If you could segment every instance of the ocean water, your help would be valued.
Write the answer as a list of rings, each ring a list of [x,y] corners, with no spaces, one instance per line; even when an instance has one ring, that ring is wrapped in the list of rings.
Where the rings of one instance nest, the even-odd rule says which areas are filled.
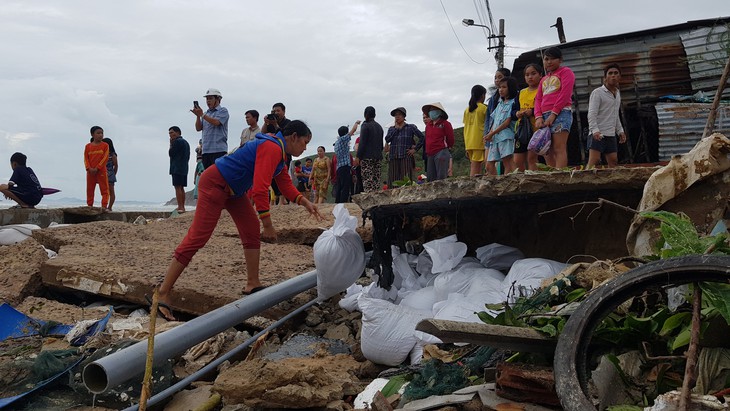
[[[177,208],[175,205],[166,205],[163,203],[148,202],[128,201],[116,201],[113,207],[113,211],[164,211],[171,212]],[[74,198],[67,201],[62,200],[52,201],[45,201],[45,199],[34,208],[39,209],[49,209],[70,208],[85,207],[86,203],[82,200],[74,201]],[[0,202],[0,209],[9,209],[17,204],[11,200],[2,199]],[[187,211],[195,210],[195,206],[186,206]],[[94,207],[100,207],[97,201]]]

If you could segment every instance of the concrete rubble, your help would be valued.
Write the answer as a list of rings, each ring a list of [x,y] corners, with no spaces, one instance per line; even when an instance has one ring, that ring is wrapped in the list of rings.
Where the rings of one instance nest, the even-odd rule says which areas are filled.
[[[633,209],[639,205],[646,182],[657,168],[622,168],[618,169],[507,175],[499,177],[455,178],[424,185],[355,196],[356,204],[346,205],[352,215],[368,217],[357,230],[364,241],[376,249],[396,242],[393,237],[378,238],[379,224],[399,226],[401,240],[423,242],[455,232],[472,250],[488,240],[518,247],[528,256],[538,256],[564,261],[575,254],[591,254],[602,260],[627,255],[625,238],[634,215],[601,204],[587,210],[573,204],[605,199]],[[132,306],[146,306],[145,295],[150,295],[155,284],[162,279],[176,245],[180,242],[192,221],[193,213],[165,219],[142,218],[146,224],[130,224],[140,216],[126,215],[115,221],[89,211],[70,214],[103,221],[33,231],[33,237],[21,243],[0,248],[0,299],[39,319],[68,323],[104,317],[107,309],[64,304],[45,298],[57,292],[68,293],[83,301],[103,299]],[[202,383],[177,395],[164,409],[191,409],[217,403],[225,409],[320,407],[329,410],[352,409],[345,399],[352,399],[385,368],[365,360],[360,351],[361,313],[340,310],[336,297],[310,309],[296,321],[257,343],[247,358],[238,358],[220,367],[215,381]],[[199,315],[239,299],[245,282],[245,263],[238,234],[228,214],[224,213],[209,243],[200,251],[175,285],[172,308],[183,315]],[[411,409],[544,410],[538,403],[558,406],[549,370],[502,366],[496,388],[492,383],[442,397],[433,396],[410,404]],[[280,239],[274,244],[262,243],[261,279],[264,284],[275,284],[313,269],[312,245],[322,231],[333,224],[331,203],[319,207],[328,221],[316,222],[301,207],[276,206],[271,214]],[[246,339],[250,334],[232,329],[189,350],[174,370],[178,377],[189,375],[204,363]],[[316,344],[309,355],[298,357],[285,352],[282,359],[272,355],[302,327],[324,339],[338,341],[347,348],[346,353],[330,352]],[[259,329],[313,297],[313,291],[278,305],[247,321],[247,326]],[[118,337],[144,338],[147,322],[115,313],[110,324],[118,320]],[[573,268],[583,274],[587,284],[595,285],[604,281],[605,267],[593,264]],[[716,183],[727,182],[725,170],[715,175]],[[53,212],[50,219],[64,220],[70,217]],[[59,253],[50,260],[43,247]],[[562,241],[543,241],[547,234]],[[175,327],[162,321],[159,328]],[[523,223],[529,230],[514,228]],[[531,387],[533,396],[523,393]],[[601,227],[601,237],[594,234]]]

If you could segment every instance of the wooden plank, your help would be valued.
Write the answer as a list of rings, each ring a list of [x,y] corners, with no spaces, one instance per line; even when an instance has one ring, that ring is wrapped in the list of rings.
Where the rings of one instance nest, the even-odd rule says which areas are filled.
[[[471,323],[446,320],[426,319],[418,323],[416,330],[428,333],[437,337],[446,343],[468,343],[521,352],[550,353],[554,352],[557,341],[544,335],[533,329],[517,327]]]

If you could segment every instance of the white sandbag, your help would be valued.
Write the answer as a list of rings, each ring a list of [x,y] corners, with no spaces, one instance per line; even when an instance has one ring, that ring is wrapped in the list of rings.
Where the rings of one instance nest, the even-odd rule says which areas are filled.
[[[437,301],[436,298],[436,294],[433,286],[428,286],[412,292],[400,301],[399,305],[420,311],[428,312],[432,312],[433,306]]]
[[[494,292],[501,296],[501,301],[506,301],[506,295],[503,293],[502,286],[505,275],[499,271],[485,268],[484,270],[488,270],[487,272],[481,275],[474,276],[465,292],[462,293],[467,296],[470,296],[487,292]],[[501,278],[497,277],[498,274]]]
[[[392,366],[399,365],[406,359],[418,340],[414,335],[415,327],[422,319],[429,317],[426,314],[403,306],[395,305],[387,301],[369,298],[363,295],[357,302],[362,313],[361,350],[365,358],[377,364]]]
[[[337,204],[333,210],[335,221],[333,227],[323,232],[316,241],[313,248],[314,260],[317,271],[317,281],[318,301],[323,301],[344,290],[355,282],[361,275],[365,267],[364,246],[361,238],[355,230],[357,226],[357,218],[349,215],[349,213],[343,204]]]
[[[471,257],[466,257],[452,270],[438,275],[434,281],[434,286],[436,294],[436,301],[446,300],[451,293],[458,293],[465,294],[476,277],[489,277],[495,280],[497,279],[502,280],[505,276],[498,271],[485,268],[479,261]]]
[[[502,283],[502,290],[508,298],[508,302],[513,302],[521,296],[531,296],[538,290],[542,280],[554,276],[567,267],[567,264],[551,260],[539,258],[527,258],[515,262]]]
[[[508,271],[515,261],[526,258],[524,255],[519,249],[497,243],[493,243],[480,247],[476,251],[476,256],[484,267],[502,271]]]
[[[466,243],[458,242],[456,235],[452,235],[446,237],[428,242],[423,245],[424,249],[430,256],[433,263],[431,272],[436,274],[448,271],[454,268],[460,262],[467,252],[467,248]]]
[[[347,288],[345,297],[342,298],[338,303],[340,307],[348,311],[348,312],[352,312],[358,309],[357,300],[363,292],[364,287],[358,284],[354,284]]]
[[[10,225],[0,226],[0,245],[12,245],[21,242],[30,237],[33,230],[41,229],[39,226],[31,224],[16,224],[14,225]]]
[[[388,301],[394,303],[398,298],[398,290],[394,287],[392,287],[388,290],[382,288],[378,285],[379,277],[378,275],[372,275],[372,282],[367,286],[363,289],[363,295],[367,297],[372,298]]]
[[[394,273],[394,281],[393,285],[401,291],[414,291],[423,287],[419,283],[419,275],[410,267],[408,260],[408,254],[393,254],[393,261],[392,266]]]
[[[450,294],[447,300],[438,304],[438,310],[434,315],[434,319],[476,323],[482,323],[476,312],[486,311],[492,315],[497,315],[499,311],[489,310],[485,307],[485,304],[499,304],[499,293],[487,292],[485,293],[475,294],[469,297],[456,293]]]

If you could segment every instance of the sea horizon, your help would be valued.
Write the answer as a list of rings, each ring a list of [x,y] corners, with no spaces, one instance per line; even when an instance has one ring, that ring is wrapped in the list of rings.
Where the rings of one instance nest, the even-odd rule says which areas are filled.
[[[164,205],[167,203],[162,201],[158,202],[139,201],[129,200],[114,201],[113,211],[167,211],[171,212],[178,208],[174,205]],[[85,207],[87,202],[83,199],[71,198],[61,198],[57,200],[47,200],[44,198],[42,202],[34,207],[37,209],[55,209]],[[0,202],[0,209],[9,209],[17,205],[13,200],[3,199]],[[186,205],[186,210],[194,210],[196,206]],[[101,207],[100,203],[96,202],[94,207]]]

